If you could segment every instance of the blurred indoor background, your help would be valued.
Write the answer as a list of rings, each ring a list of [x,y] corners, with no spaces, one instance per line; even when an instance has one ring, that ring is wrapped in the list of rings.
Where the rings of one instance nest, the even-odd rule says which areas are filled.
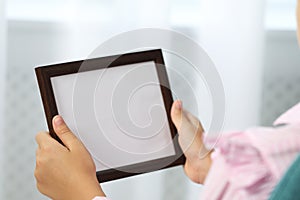
[[[33,174],[35,163],[35,145],[34,137],[37,132],[46,129],[45,119],[34,73],[34,67],[47,64],[82,59],[86,58],[97,46],[114,35],[127,31],[140,28],[160,28],[178,31],[190,37],[202,46],[215,63],[224,84],[226,99],[226,118],[223,130],[241,129],[258,125],[271,125],[273,120],[285,110],[300,101],[300,57],[296,39],[295,5],[297,0],[174,0],[125,0],[26,0],[0,0],[0,152],[1,176],[0,199],[10,200],[29,199],[47,199],[37,192]],[[201,192],[201,186],[194,184],[185,177],[181,167],[175,168],[103,184],[105,192],[114,200],[190,200],[199,199]],[[171,86],[179,89],[181,84],[171,79]],[[201,117],[205,122],[206,113],[200,113]],[[189,105],[188,109],[193,109],[193,105]],[[182,91],[182,95],[189,96]]]

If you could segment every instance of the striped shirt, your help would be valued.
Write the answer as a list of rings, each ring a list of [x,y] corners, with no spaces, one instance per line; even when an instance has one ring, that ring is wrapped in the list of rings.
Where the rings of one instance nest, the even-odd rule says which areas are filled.
[[[278,118],[273,125],[285,124],[285,126],[279,126],[275,128],[271,128],[261,127],[249,129],[245,131],[224,134],[217,144],[213,156],[212,154],[213,163],[204,184],[204,188],[201,199],[218,200],[233,200],[238,199],[257,200],[268,199],[271,193],[288,168],[296,158],[300,151],[300,103]]]

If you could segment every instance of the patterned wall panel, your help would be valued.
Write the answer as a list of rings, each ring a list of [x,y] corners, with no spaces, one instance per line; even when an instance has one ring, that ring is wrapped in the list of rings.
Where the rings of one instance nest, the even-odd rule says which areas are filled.
[[[281,114],[294,105],[300,101],[300,53],[299,48],[297,43],[296,34],[294,31],[283,31],[279,32],[271,31],[267,33],[266,47],[264,76],[263,85],[263,98],[261,108],[261,121],[262,125],[272,125],[272,122]]]
[[[8,66],[6,80],[5,114],[4,159],[5,160],[3,177],[5,182],[4,189],[4,199],[8,200],[31,199],[46,199],[37,190],[33,173],[35,165],[35,152],[36,146],[34,138],[37,132],[42,130],[46,130],[43,111],[34,73],[34,67],[40,64],[52,62],[61,59],[58,52],[53,52],[53,45],[55,40],[59,41],[59,33],[46,31],[42,25],[39,33],[29,25],[27,26],[21,22],[10,21],[8,28]]]

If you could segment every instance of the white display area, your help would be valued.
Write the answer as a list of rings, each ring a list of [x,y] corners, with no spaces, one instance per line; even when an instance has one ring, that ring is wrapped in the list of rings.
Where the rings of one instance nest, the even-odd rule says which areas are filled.
[[[83,72],[61,76],[51,78],[55,98],[59,114],[62,115],[71,130],[80,138],[92,155],[95,162],[97,171],[120,167],[175,155],[175,151],[165,109],[162,95],[154,61],[145,62],[115,67]]]

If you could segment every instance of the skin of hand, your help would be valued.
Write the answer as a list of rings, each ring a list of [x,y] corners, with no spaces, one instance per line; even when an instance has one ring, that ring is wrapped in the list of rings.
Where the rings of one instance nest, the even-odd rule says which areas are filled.
[[[53,124],[54,130],[65,146],[62,145],[51,137],[48,132],[40,132],[36,137],[38,147],[36,151],[36,166],[34,174],[36,179],[38,190],[43,194],[55,200],[90,200],[97,196],[105,196],[98,182],[95,174],[96,170],[95,165],[89,153],[82,143],[76,137],[70,130],[60,116],[55,116],[53,119]]]
[[[181,100],[178,100],[173,103],[171,111],[171,116],[172,120],[176,127],[179,133],[179,137],[178,138],[180,146],[186,158],[186,162],[184,168],[186,175],[194,182],[198,183],[203,184],[208,173],[212,162],[211,159],[211,152],[206,149],[203,143],[202,135],[204,131],[201,124],[198,119],[188,112],[183,109]]]

